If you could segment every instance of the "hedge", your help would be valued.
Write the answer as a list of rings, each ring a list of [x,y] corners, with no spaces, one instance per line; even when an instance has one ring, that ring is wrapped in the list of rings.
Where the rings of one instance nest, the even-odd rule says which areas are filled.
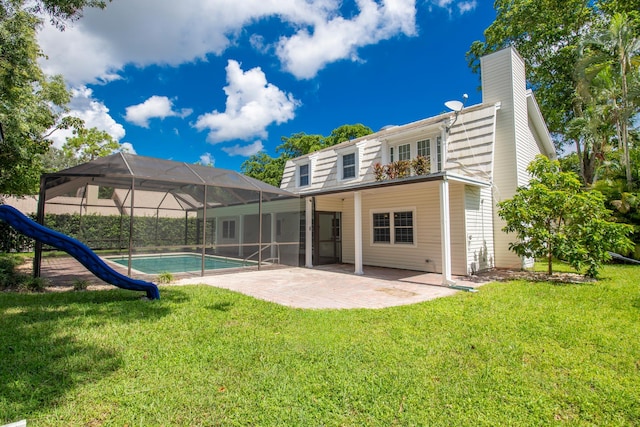
[[[45,226],[77,239],[81,241],[94,250],[101,249],[119,249],[128,248],[130,217],[119,216],[115,215],[109,216],[69,214],[46,214],[45,219]],[[198,245],[202,221],[195,218],[172,218],[134,217],[134,247]],[[5,252],[29,252],[34,250],[34,241],[18,233],[6,223],[0,221],[0,251]],[[213,221],[208,224],[207,234],[210,240],[213,235]]]

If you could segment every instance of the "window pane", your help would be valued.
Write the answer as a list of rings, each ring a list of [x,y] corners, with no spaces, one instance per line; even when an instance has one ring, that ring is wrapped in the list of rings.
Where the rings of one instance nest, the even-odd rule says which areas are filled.
[[[413,243],[413,212],[409,211],[410,212],[398,212],[394,213],[394,243]]]
[[[343,156],[342,158],[343,164],[343,179],[349,178],[353,178],[356,176],[355,171],[356,170],[355,165],[355,153],[351,153]]]
[[[373,239],[374,243],[391,243],[390,236],[391,232],[390,225],[390,213],[373,213]]]
[[[427,139],[426,140],[422,140],[417,142],[417,154],[420,156],[427,157],[427,159],[430,155],[430,141],[431,140]]]
[[[436,142],[436,146],[437,154],[436,152],[437,158],[437,170],[440,171],[442,170],[442,138],[438,135]]]
[[[411,159],[410,148],[410,144],[406,144],[398,146],[398,160],[409,160]]]
[[[305,186],[309,185],[309,165],[307,164],[305,165],[300,165],[299,168],[299,177],[300,183],[299,181],[299,186]]]

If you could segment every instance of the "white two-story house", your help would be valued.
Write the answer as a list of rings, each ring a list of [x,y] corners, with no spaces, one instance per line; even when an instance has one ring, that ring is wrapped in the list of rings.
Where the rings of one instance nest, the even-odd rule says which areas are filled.
[[[540,153],[555,159],[554,146],[534,97],[526,87],[524,61],[512,47],[481,58],[482,84],[482,103],[467,107],[454,103],[454,111],[404,125],[391,127],[370,135],[349,141],[288,161],[284,171],[281,188],[300,195],[305,199],[305,266],[310,267],[318,264],[340,262],[354,264],[355,274],[363,274],[363,265],[389,267],[441,273],[445,284],[450,282],[452,275],[465,275],[490,268],[521,268],[525,262],[509,250],[510,236],[501,231],[504,224],[497,214],[497,203],[513,196],[517,188],[528,183],[527,165]],[[421,155],[430,160],[430,169],[418,174],[413,170],[404,178],[380,179],[380,168],[400,160],[410,161]]]

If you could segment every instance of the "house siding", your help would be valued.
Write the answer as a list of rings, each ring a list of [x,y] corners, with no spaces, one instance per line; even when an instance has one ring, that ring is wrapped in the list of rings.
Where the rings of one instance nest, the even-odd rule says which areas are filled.
[[[440,273],[442,257],[440,220],[439,183],[422,183],[387,189],[380,189],[375,192],[365,192],[362,196],[362,211],[363,261],[364,265],[399,268]],[[391,244],[374,244],[372,240],[372,212],[386,211],[393,212],[408,210],[414,211],[415,245]],[[466,274],[467,270],[465,254],[466,250],[464,226],[465,216],[464,185],[456,183],[450,187],[452,261],[452,273],[457,274]],[[343,262],[353,263],[355,259],[353,198],[349,195],[343,203],[342,220],[342,250]],[[319,196],[316,206],[324,204]]]
[[[492,232],[493,216],[491,202],[492,198],[491,189],[465,186],[465,215],[467,250],[467,274],[473,274],[477,272],[493,268],[494,255],[493,234]]]
[[[513,197],[518,186],[524,179],[529,156],[522,154],[530,140],[529,136],[526,85],[524,62],[513,48],[508,48],[486,56],[481,59],[483,96],[483,102],[500,102],[500,108],[497,114],[494,159],[493,182],[495,186],[493,211],[495,255],[495,265],[504,268],[520,268],[523,262],[516,254],[509,250],[509,245],[513,240],[513,236],[502,232],[505,223],[498,215],[497,203]]]

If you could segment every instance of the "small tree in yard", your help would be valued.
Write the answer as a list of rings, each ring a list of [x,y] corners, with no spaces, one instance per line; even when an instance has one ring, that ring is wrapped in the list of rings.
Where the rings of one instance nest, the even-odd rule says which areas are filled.
[[[517,243],[510,243],[510,249],[520,256],[548,259],[548,275],[553,274],[552,265],[553,256],[566,261],[578,271],[585,269],[586,276],[596,277],[602,264],[611,258],[608,251],[629,251],[634,246],[627,236],[632,230],[630,226],[609,221],[610,211],[605,208],[604,199],[598,191],[583,191],[578,177],[574,172],[562,172],[558,161],[552,161],[543,156],[539,156],[529,165],[528,170],[532,178],[528,187],[519,187],[512,199],[503,201],[498,204],[500,217],[508,223],[502,230],[508,233],[516,233]]]

